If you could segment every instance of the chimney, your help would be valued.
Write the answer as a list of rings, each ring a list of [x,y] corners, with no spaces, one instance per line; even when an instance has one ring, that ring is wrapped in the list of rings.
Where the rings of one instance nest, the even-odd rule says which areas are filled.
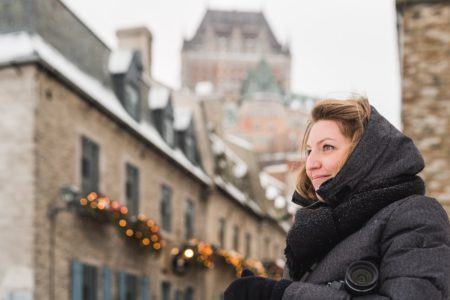
[[[152,49],[152,35],[147,27],[142,26],[140,27],[135,27],[131,28],[121,29],[116,32],[116,35],[118,39],[118,44],[119,48],[131,50],[135,50],[139,51],[142,58],[144,72],[150,79],[151,77]]]

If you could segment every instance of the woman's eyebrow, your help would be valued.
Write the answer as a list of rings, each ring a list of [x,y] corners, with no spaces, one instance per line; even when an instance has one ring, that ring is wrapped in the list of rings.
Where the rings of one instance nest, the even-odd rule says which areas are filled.
[[[320,140],[316,143],[317,145],[322,143],[327,140],[329,140],[336,141],[336,140],[330,137],[325,137],[327,138],[324,138]],[[311,147],[308,143],[306,146],[307,147]]]

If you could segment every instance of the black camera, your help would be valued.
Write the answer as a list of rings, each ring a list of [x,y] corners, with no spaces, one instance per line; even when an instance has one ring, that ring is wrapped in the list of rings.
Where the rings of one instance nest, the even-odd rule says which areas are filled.
[[[378,283],[379,274],[377,266],[369,261],[361,260],[351,263],[346,271],[344,283],[347,291],[352,294],[361,295],[367,294],[371,293],[377,289]]]
[[[330,287],[340,290],[347,290],[347,292],[353,295],[364,295],[369,294],[375,292],[378,286],[378,282],[379,274],[377,266],[373,263],[369,261],[364,260],[360,260],[350,264],[347,269],[344,280],[334,281],[327,284]]]

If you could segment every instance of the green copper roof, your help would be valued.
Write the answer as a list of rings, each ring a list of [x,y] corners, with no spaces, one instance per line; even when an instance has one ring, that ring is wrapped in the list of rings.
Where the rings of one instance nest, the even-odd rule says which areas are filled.
[[[242,97],[249,96],[256,93],[266,93],[282,95],[283,93],[282,89],[278,83],[273,75],[272,70],[268,64],[265,60],[261,60],[255,69],[251,70],[248,74],[246,79],[244,80],[241,92]]]

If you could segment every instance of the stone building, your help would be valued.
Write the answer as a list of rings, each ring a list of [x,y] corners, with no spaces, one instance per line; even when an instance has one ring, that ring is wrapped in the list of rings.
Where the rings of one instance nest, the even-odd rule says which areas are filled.
[[[281,45],[273,33],[264,15],[259,12],[249,12],[227,11],[208,10],[191,40],[184,40],[181,56],[182,68],[181,78],[182,86],[194,90],[197,84],[203,82],[211,82],[214,91],[226,95],[227,100],[235,101],[239,99],[242,84],[248,73],[252,69],[263,59],[269,64],[279,85],[283,90],[288,91],[290,87],[290,74],[291,58],[289,48]]]
[[[425,180],[428,194],[438,199],[450,215],[450,142],[449,138],[450,132],[450,2],[446,0],[397,0],[398,39],[399,43],[402,79],[402,115],[403,129],[406,134],[414,139],[425,160],[426,166],[421,174]]]
[[[0,203],[3,207],[0,220],[0,299],[74,300],[109,299],[219,299],[223,289],[244,265],[262,273],[267,273],[265,266],[272,266],[281,256],[287,226],[265,211],[264,199],[254,200],[253,180],[247,166],[227,150],[222,165],[238,170],[226,176],[228,168],[219,170],[215,160],[214,139],[200,122],[199,108],[179,109],[174,98],[175,92],[151,78],[151,34],[144,28],[124,29],[118,33],[120,49],[110,49],[59,0],[21,1],[0,0],[0,108],[3,113],[0,122],[0,177],[4,187],[0,191]]]
[[[274,163],[285,163],[286,153],[298,151],[298,143],[306,122],[306,113],[315,101],[313,97],[293,94],[290,89],[291,54],[288,46],[282,46],[275,36],[264,15],[260,12],[245,12],[208,10],[202,20],[194,36],[189,40],[184,41],[181,57],[182,63],[181,79],[183,88],[202,94],[209,122],[219,136],[223,137],[227,134],[232,134],[251,143],[262,167]]]

